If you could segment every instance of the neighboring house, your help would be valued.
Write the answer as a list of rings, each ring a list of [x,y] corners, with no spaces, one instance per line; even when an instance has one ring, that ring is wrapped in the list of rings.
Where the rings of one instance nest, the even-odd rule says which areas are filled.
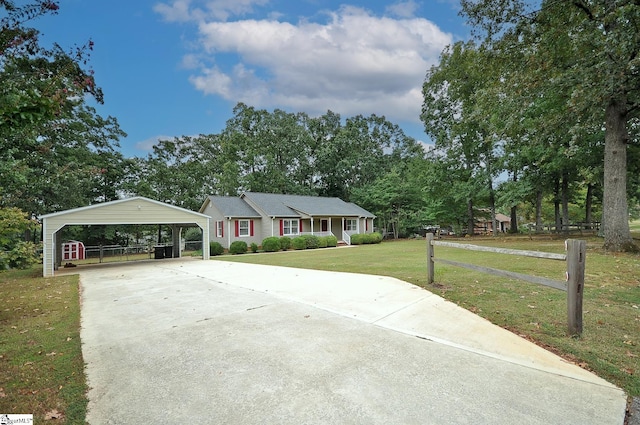
[[[474,233],[477,234],[488,234],[493,233],[493,225],[492,221],[490,217],[478,217],[475,224]],[[496,217],[497,227],[498,232],[508,232],[510,228],[510,218],[505,215],[500,213],[496,213]]]
[[[198,211],[211,217],[210,232],[210,241],[216,241],[228,249],[232,242],[239,240],[260,245],[265,238],[273,236],[285,236],[294,237],[305,234],[312,234],[320,236],[334,235],[340,241],[350,245],[350,235],[360,233],[372,233],[374,215],[355,204],[345,202],[338,198],[244,192],[240,197],[218,196],[209,196]]]

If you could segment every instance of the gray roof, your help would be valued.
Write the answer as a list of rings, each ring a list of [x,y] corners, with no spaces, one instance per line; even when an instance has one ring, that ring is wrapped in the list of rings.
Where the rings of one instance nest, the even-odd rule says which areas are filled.
[[[249,205],[245,201],[238,197],[224,196],[209,196],[209,202],[213,205],[226,217],[260,217],[260,214],[258,213]]]
[[[338,198],[333,198],[312,196],[275,194],[246,192],[241,195],[249,200],[270,216],[287,217],[297,217],[301,214],[305,214],[311,216],[343,216],[366,217],[374,217],[373,214],[354,204],[345,202]]]

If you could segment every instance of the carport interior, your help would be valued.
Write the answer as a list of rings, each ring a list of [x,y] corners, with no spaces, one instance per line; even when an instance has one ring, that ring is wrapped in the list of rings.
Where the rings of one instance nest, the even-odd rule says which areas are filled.
[[[202,231],[194,222],[166,225],[161,224],[147,225],[124,224],[120,225],[66,225],[55,233],[55,269],[70,263],[80,265],[106,262],[129,261],[148,259],[178,258],[183,256],[184,251],[201,250]],[[184,242],[188,234],[195,238],[195,232],[188,229],[197,229],[197,241]]]

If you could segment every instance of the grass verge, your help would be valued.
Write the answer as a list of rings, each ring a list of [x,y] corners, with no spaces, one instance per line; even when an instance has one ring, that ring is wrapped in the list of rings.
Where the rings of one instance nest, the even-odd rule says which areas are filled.
[[[41,266],[26,270],[13,270],[0,273],[0,413],[25,413],[34,415],[34,423],[44,423],[48,419],[60,424],[84,424],[87,404],[86,394],[87,390],[81,349],[80,328],[79,275],[70,275],[46,279],[41,277],[42,271]]]
[[[555,289],[436,263],[435,285],[426,285],[426,242],[422,240],[384,242],[378,245],[366,245],[348,248],[307,250],[282,253],[215,257],[221,260],[391,276],[423,287],[509,330],[534,342],[621,387],[631,396],[640,396],[640,256],[625,254],[608,254],[601,250],[602,239],[590,238],[588,244],[583,311],[584,332],[579,338],[567,337],[566,293]],[[436,257],[562,280],[566,267],[565,262],[436,247]],[[502,238],[465,239],[461,242],[559,253],[564,251],[564,240],[551,238],[506,237]]]

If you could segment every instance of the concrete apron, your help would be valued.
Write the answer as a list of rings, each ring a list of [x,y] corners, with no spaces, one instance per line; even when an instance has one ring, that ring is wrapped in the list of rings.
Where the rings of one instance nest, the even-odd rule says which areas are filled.
[[[214,261],[175,259],[81,269],[82,301],[82,342],[90,389],[87,421],[92,424],[175,423],[204,424],[345,424],[608,424],[623,424],[627,397],[619,388],[531,343],[427,291],[393,278]]]

